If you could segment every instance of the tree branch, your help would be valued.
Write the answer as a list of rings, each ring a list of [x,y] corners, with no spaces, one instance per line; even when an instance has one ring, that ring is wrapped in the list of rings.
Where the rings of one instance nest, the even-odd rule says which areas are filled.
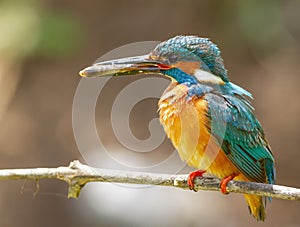
[[[69,184],[68,198],[77,198],[79,195],[82,188],[89,182],[108,182],[132,184],[154,185],[176,187],[184,189],[189,189],[187,182],[188,175],[174,175],[139,172],[123,171],[103,169],[98,169],[82,164],[78,161],[72,161],[68,167],[48,168],[16,169],[6,169],[0,170],[0,180],[12,180],[27,179],[36,180],[50,178],[62,180]],[[237,193],[252,194],[290,200],[300,201],[300,189],[290,187],[250,182],[234,181],[230,181],[227,186],[227,191]],[[212,177],[195,178],[195,190],[203,190],[220,191],[220,179]]]

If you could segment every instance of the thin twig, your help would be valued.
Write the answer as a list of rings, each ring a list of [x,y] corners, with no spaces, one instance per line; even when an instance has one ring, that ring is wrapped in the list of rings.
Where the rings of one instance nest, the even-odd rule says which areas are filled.
[[[123,171],[103,169],[98,169],[82,164],[78,161],[72,161],[68,167],[46,168],[18,169],[6,169],[0,170],[0,180],[13,180],[26,179],[37,180],[51,178],[62,180],[68,183],[69,187],[68,198],[77,198],[85,184],[89,182],[108,182],[132,184],[154,185],[176,187],[183,189],[189,189],[187,182],[188,175],[174,175],[151,173],[141,172]],[[253,194],[257,195],[283,199],[300,201],[300,189],[285,186],[264,184],[251,182],[231,181],[227,185],[227,191],[236,193]],[[203,190],[220,191],[220,179],[212,177],[201,177],[194,180],[196,190]]]

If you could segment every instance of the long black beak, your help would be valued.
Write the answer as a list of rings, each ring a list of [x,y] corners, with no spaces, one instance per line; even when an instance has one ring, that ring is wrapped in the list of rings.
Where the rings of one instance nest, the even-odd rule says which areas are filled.
[[[143,74],[150,73],[160,73],[162,68],[166,67],[158,61],[152,60],[149,57],[149,55],[145,55],[141,56],[131,57],[119,59],[101,62],[93,65],[81,70],[79,74],[83,77],[94,77],[112,75],[116,76],[125,75]]]

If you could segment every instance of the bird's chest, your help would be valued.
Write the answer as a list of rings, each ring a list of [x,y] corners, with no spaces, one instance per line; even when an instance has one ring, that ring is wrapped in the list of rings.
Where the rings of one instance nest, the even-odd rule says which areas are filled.
[[[187,93],[187,88],[182,85],[171,84],[164,93],[159,102],[159,107],[160,121],[163,126],[166,133],[179,153],[180,157],[190,165],[199,168],[199,164],[203,158],[203,154],[207,147],[210,137],[207,127],[209,123],[206,116],[207,110],[207,104],[203,97],[189,97]]]

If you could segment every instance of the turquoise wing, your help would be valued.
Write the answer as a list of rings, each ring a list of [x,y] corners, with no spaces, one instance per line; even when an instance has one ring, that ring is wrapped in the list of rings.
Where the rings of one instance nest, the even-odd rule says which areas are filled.
[[[253,114],[253,108],[248,100],[239,95],[225,95],[210,93],[205,94],[205,98],[208,103],[208,112],[207,114],[210,120],[210,126],[208,126],[211,133],[214,136],[229,159],[246,177],[255,182],[267,182],[273,184],[275,183],[275,174],[274,159],[260,123]]]

